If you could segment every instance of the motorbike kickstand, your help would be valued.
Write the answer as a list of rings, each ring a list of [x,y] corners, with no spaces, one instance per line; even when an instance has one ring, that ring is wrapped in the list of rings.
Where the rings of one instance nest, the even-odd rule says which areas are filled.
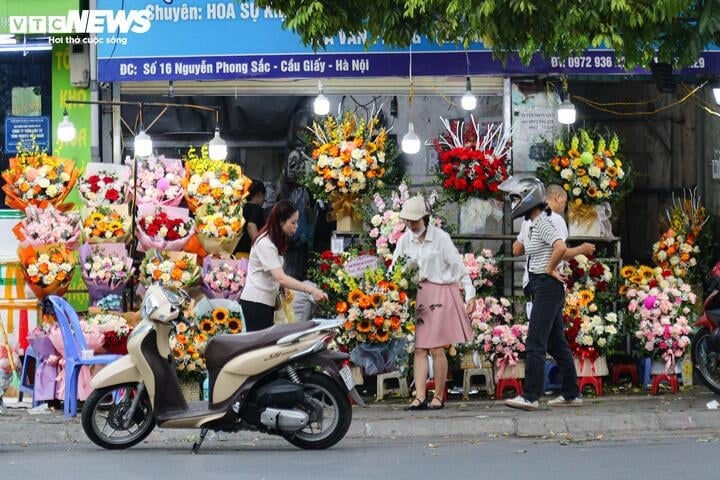
[[[192,450],[192,454],[197,454],[202,444],[203,443],[208,432],[208,428],[204,426],[201,430],[200,437],[198,441],[193,444]]]

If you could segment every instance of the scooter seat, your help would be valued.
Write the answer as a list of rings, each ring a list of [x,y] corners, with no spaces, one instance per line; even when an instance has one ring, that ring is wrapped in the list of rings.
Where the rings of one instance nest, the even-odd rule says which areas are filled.
[[[260,331],[244,334],[226,334],[218,335],[210,339],[207,346],[205,354],[206,358],[206,364],[209,370],[213,367],[220,367],[236,356],[250,350],[273,344],[287,335],[304,331],[312,328],[316,325],[312,322],[300,322],[296,323],[277,325]]]

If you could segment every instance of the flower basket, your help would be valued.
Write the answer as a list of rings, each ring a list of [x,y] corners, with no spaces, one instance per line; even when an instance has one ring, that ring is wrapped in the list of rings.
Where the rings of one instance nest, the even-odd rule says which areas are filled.
[[[609,375],[609,371],[606,356],[599,356],[593,361],[575,356],[574,358],[576,371],[578,377],[600,377]]]
[[[474,366],[473,368],[482,368],[493,369],[493,363],[487,359],[485,355],[480,352],[476,351],[472,355]]]
[[[677,358],[672,366],[668,367],[665,362],[661,360],[657,360],[653,359],[651,363],[651,375],[677,374],[681,374],[682,370],[682,358]]]
[[[463,369],[471,369],[476,368],[475,361],[474,363],[473,355],[469,352],[467,353],[462,355],[460,359],[460,368]]]
[[[194,380],[180,380],[180,388],[184,398],[188,402],[202,400],[202,393],[201,382]]]
[[[525,362],[521,358],[515,365],[511,365],[503,363],[502,360],[496,360],[494,364],[495,374],[496,379],[514,379],[519,378],[521,379],[525,377]]]
[[[358,220],[352,215],[347,214],[341,217],[337,218],[337,225],[336,229],[338,232],[349,233],[354,233],[361,232],[363,228],[363,224],[362,220]]]
[[[462,234],[485,233],[493,231],[502,231],[503,209],[503,202],[495,199],[468,198],[465,202],[460,205],[460,217],[459,232]]]
[[[594,205],[584,204],[580,205],[568,204],[568,223],[569,235],[573,237],[594,237],[603,238],[612,236],[611,224],[610,223],[611,209],[609,203],[604,203],[600,205]]]

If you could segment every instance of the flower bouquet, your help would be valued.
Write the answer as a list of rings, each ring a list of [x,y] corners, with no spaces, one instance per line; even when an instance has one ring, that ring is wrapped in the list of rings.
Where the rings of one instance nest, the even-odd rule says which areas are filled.
[[[208,338],[222,333],[236,334],[241,333],[244,329],[244,318],[240,304],[233,300],[227,299],[202,299],[194,307],[193,315],[195,327]]]
[[[242,203],[249,191],[251,180],[242,174],[241,168],[237,165],[228,162],[205,160],[203,158],[191,157],[191,153],[195,149],[191,149],[188,153],[188,157],[186,177],[183,182],[185,193],[185,198],[189,208],[193,213],[202,205],[221,206],[236,206]]]
[[[20,247],[47,245],[60,243],[65,244],[68,249],[75,249],[79,246],[80,228],[80,215],[76,212],[61,212],[52,205],[42,208],[29,204],[25,211],[25,218],[13,227],[13,232],[20,242]]]
[[[700,248],[698,244],[704,226],[709,220],[709,216],[706,210],[700,203],[700,196],[693,190],[688,195],[684,193],[682,201],[673,194],[673,207],[666,212],[667,220],[661,222],[667,225],[667,229],[662,235],[660,240],[653,245],[653,260],[656,265],[664,269],[670,269],[676,277],[683,277],[692,276],[694,268],[698,265],[697,258],[700,252]]]
[[[79,180],[78,185],[78,192],[87,205],[91,206],[104,205],[121,205],[127,202],[129,190],[130,167],[123,165],[92,162],[88,164],[86,168],[85,173]]]
[[[87,286],[92,305],[96,305],[100,300],[109,295],[121,295],[123,290],[133,273],[132,259],[127,254],[125,245],[121,243],[111,244],[86,244],[81,247],[79,253],[82,278]]]
[[[209,205],[204,205],[196,210],[197,228],[196,236],[202,247],[209,254],[223,256],[230,256],[239,242],[244,223],[244,219],[242,215],[242,210],[240,206],[215,208]]]
[[[636,322],[635,336],[640,342],[640,350],[642,355],[649,355],[653,358],[664,362],[666,373],[670,372],[678,361],[684,354],[690,344],[691,324],[697,315],[694,306],[696,302],[696,297],[689,285],[679,278],[669,276],[657,282],[656,286],[645,285],[638,288],[628,288],[626,296],[629,300],[627,309],[629,313]]]
[[[310,171],[304,181],[314,198],[324,200],[331,204],[333,214],[338,221],[340,230],[352,230],[355,222],[361,220],[360,210],[356,208],[358,196],[375,192],[384,185],[383,179],[386,173],[386,150],[389,145],[386,128],[380,126],[380,120],[374,110],[367,120],[358,116],[353,112],[345,112],[339,120],[329,114],[321,124],[316,122],[309,128],[311,135]]]
[[[479,297],[485,297],[493,294],[496,289],[496,283],[500,274],[500,270],[494,257],[491,250],[487,249],[482,249],[479,254],[469,253],[463,254],[463,263],[468,272]]]
[[[480,351],[484,353],[496,366],[496,379],[507,378],[519,378],[524,375],[524,367],[520,367],[520,360],[525,351],[528,329],[528,324],[514,324],[481,322],[475,320],[474,328],[477,332],[476,343]],[[500,310],[507,309],[501,303],[499,307],[491,304],[491,309]],[[507,314],[492,314],[496,317],[506,317]],[[509,376],[508,369],[512,370],[512,377]]]
[[[49,156],[34,144],[30,150],[21,148],[18,156],[9,159],[9,168],[1,174],[6,183],[2,188],[6,195],[5,203],[9,207],[24,211],[30,205],[44,207],[51,204],[62,210],[72,209],[72,205],[61,205],[74,186],[79,173],[72,160]]]
[[[104,339],[104,334],[94,325],[89,324],[85,321],[80,321],[80,324],[87,348],[95,352],[99,352],[103,345]],[[90,385],[92,375],[89,366],[83,366],[81,369],[77,379],[77,384],[78,400],[82,401],[86,400],[89,395],[93,390]],[[61,357],[65,357],[64,350],[64,339],[59,325],[54,325],[50,330],[48,336],[53,345]],[[62,392],[66,387],[65,383],[67,379],[64,360],[58,363],[58,375],[56,379],[56,384],[60,390],[57,394],[58,398],[63,398]]]
[[[184,195],[183,182],[186,176],[186,171],[180,159],[168,159],[163,156],[157,157],[151,155],[138,163],[137,180],[137,205],[147,204],[173,206],[177,207],[181,202]]]
[[[221,298],[239,301],[245,283],[248,264],[248,259],[235,260],[227,259],[216,259],[209,257],[204,258],[202,272],[202,291],[208,298],[215,299]]]
[[[157,206],[150,204],[138,204],[136,236],[138,240],[138,250],[142,252],[152,249],[175,251],[182,251],[194,233],[195,229],[194,222],[190,217],[188,209],[168,206]]]
[[[168,288],[175,289],[188,288],[192,286],[197,282],[200,270],[197,261],[196,255],[182,252],[175,252],[148,250],[140,268],[140,281],[143,285],[148,286],[154,282],[159,282]]]
[[[52,327],[47,323],[39,321],[37,326],[29,333],[27,339],[36,356],[36,369],[34,379],[34,386],[33,395],[36,401],[44,401],[55,399],[56,384],[56,379],[58,371],[59,355],[50,339],[49,334]]]
[[[447,195],[456,201],[463,201],[473,197],[487,199],[497,197],[499,185],[508,178],[508,167],[510,146],[510,137],[502,125],[485,125],[477,121],[471,115],[471,122],[467,124],[461,121],[451,121],[441,118],[446,131],[432,143],[439,156],[437,176]]]
[[[610,222],[611,206],[631,189],[632,183],[618,155],[619,141],[617,135],[613,134],[609,142],[601,135],[592,136],[588,131],[581,129],[574,133],[569,133],[555,141],[555,155],[542,170],[541,177],[545,183],[555,183],[563,186],[568,193],[568,216],[571,230],[581,234],[588,233],[603,236],[612,235]]]
[[[42,300],[48,295],[62,295],[68,290],[76,262],[73,252],[63,245],[59,244],[19,248],[18,253],[21,268],[27,284],[37,298]]]
[[[113,205],[109,206],[97,206],[90,208],[84,208],[81,213],[83,237],[87,243],[127,243],[131,238],[131,221],[128,211],[128,205]]]
[[[371,229],[368,233],[369,237],[374,241],[377,252],[386,262],[391,261],[394,248],[405,230],[405,222],[398,216],[402,206],[410,197],[407,184],[403,181],[397,188],[391,192],[391,198],[387,201],[378,193],[374,194],[373,201],[376,212],[370,219]],[[437,195],[434,190],[426,198],[430,208],[437,202]],[[430,220],[435,226],[440,226],[444,223],[440,217],[433,215]]]
[[[207,346],[208,337],[204,334],[193,327],[188,328],[183,322],[176,325],[176,333],[171,336],[171,347],[176,366],[176,371],[179,378],[184,380],[195,381],[201,381],[205,378],[206,368],[204,353]]]
[[[128,324],[126,319],[121,316],[110,313],[99,313],[90,316],[86,319],[87,324],[91,326],[97,331],[103,334],[103,342],[102,346],[106,353],[123,355],[127,354],[127,341],[132,329]]]

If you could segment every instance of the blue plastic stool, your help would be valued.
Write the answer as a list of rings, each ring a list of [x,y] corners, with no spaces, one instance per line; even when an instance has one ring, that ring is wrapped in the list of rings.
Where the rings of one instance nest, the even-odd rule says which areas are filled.
[[[38,366],[38,360],[37,355],[34,351],[31,346],[28,346],[24,355],[21,376],[21,384],[19,390],[22,394],[27,394],[32,396],[32,401],[31,403],[33,407],[37,406],[40,402],[35,401],[34,386],[34,379],[29,379],[29,364],[32,359],[36,369]]]
[[[560,372],[559,367],[552,361],[546,359],[544,369],[544,391],[547,392],[560,390],[562,387],[562,376]]]

